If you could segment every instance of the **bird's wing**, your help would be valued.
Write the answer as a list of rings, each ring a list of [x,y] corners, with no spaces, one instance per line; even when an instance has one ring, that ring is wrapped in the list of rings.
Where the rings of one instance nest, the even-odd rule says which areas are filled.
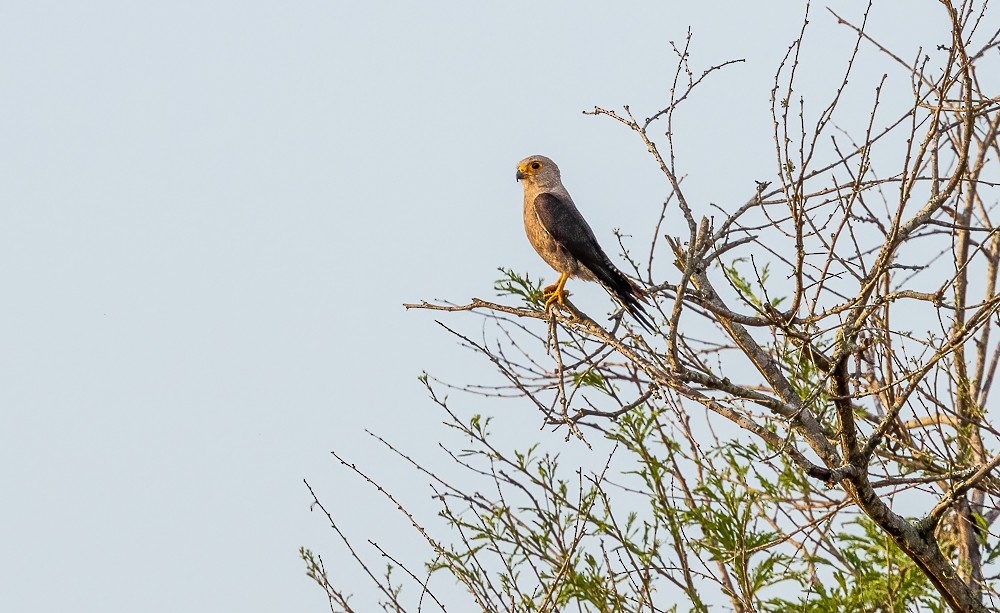
[[[591,229],[574,205],[550,193],[541,193],[534,199],[534,208],[541,224],[556,242],[572,256],[589,269],[609,294],[613,297],[647,329],[654,330],[640,301],[643,295],[640,289],[613,264],[598,243]]]
[[[541,193],[534,199],[534,209],[541,224],[553,239],[570,255],[597,275],[608,259],[594,236],[593,232],[574,205],[551,193]]]

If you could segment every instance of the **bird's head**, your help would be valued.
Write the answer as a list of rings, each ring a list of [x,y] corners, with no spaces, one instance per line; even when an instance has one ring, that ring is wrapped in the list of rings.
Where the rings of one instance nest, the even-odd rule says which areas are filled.
[[[555,185],[560,183],[560,175],[559,170],[555,163],[550,159],[544,156],[538,155],[534,155],[526,158],[519,162],[517,166],[516,179],[519,181],[523,181],[527,184],[538,184],[543,186],[550,185]]]

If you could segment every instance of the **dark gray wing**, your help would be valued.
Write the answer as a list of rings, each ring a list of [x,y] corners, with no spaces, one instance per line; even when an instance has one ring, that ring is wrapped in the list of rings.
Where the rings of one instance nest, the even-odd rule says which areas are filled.
[[[643,295],[640,289],[619,270],[613,264],[598,243],[592,230],[575,207],[549,192],[537,196],[534,201],[534,208],[541,223],[558,245],[591,271],[608,293],[643,326],[652,331],[653,327],[640,301]]]
[[[589,269],[596,273],[607,258],[597,241],[590,227],[573,205],[550,193],[544,193],[537,196],[534,201],[535,210],[541,224],[563,250],[582,263]]]

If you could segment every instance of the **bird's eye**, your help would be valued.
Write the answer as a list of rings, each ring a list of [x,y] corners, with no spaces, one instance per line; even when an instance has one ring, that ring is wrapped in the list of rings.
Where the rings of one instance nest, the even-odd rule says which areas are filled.
[[[541,168],[541,163],[536,161],[537,162],[532,162],[530,166],[532,170],[537,170]]]

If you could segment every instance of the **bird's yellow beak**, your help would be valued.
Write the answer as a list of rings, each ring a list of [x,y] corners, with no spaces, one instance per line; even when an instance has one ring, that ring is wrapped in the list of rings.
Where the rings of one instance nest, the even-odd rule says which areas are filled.
[[[520,181],[525,178],[525,174],[521,168],[519,166],[515,176],[517,181]]]

